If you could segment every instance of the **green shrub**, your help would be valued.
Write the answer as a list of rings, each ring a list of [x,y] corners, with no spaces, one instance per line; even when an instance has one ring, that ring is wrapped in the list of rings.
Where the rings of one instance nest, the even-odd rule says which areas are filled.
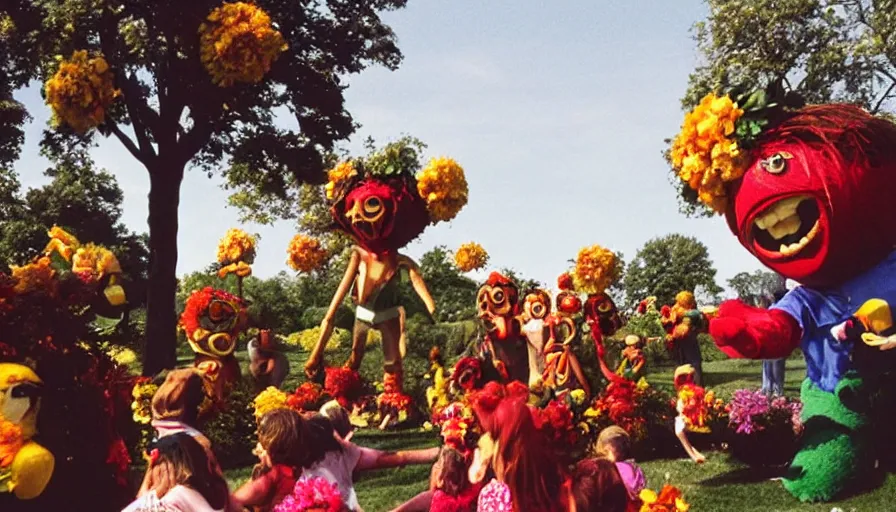
[[[220,412],[203,426],[202,430],[212,443],[213,449],[223,469],[228,469],[240,467],[252,464],[256,461],[252,451],[256,444],[256,427],[252,407],[253,395],[251,385],[245,378],[236,383],[228,399],[226,410]]]
[[[326,314],[328,307],[310,307],[302,314],[301,321],[301,326],[305,329],[309,329],[320,326]],[[354,313],[352,309],[342,304],[337,310],[334,322],[335,326],[347,330],[352,330],[354,323]]]

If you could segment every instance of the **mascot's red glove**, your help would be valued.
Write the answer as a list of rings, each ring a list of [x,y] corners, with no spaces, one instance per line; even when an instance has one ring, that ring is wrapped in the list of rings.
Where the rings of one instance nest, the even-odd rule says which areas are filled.
[[[802,335],[798,322],[789,314],[781,310],[758,308],[749,306],[738,300],[730,300],[722,303],[715,318],[710,321],[709,331],[719,349],[731,358],[774,359],[786,357],[798,346]]]

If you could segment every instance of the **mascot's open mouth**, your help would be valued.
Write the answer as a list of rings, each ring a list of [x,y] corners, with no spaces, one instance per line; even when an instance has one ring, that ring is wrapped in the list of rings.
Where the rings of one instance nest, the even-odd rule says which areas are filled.
[[[806,195],[787,198],[777,201],[756,215],[754,219],[751,232],[754,243],[761,249],[787,257],[794,256],[808,246],[815,238],[819,232],[820,210],[819,204],[813,197]]]

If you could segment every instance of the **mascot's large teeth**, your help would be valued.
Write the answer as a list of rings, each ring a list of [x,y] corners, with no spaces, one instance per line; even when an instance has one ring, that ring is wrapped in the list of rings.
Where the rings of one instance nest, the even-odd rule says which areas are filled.
[[[790,256],[796,254],[808,245],[816,236],[819,228],[819,224],[817,221],[811,230],[798,242],[787,245],[782,244],[779,249],[779,252],[785,256]]]
[[[797,232],[801,226],[801,222],[797,212],[798,205],[806,198],[802,197],[795,197],[782,200],[771,206],[767,212],[757,217],[754,222],[759,229],[766,230],[776,239],[780,239],[793,234]]]

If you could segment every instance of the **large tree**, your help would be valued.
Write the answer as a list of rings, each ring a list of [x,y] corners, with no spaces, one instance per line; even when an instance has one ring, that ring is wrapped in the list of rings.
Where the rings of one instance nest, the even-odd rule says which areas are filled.
[[[784,289],[785,285],[784,278],[775,272],[760,269],[752,273],[744,272],[740,272],[728,280],[728,286],[737,294],[738,298],[752,305],[759,305],[762,299],[768,299],[773,298],[774,294]]]
[[[701,292],[713,297],[723,291],[715,281],[716,273],[706,246],[695,238],[677,234],[671,234],[666,236],[652,239],[646,242],[627,266],[624,279],[624,286],[626,294],[626,306],[629,307],[648,296],[656,296],[659,304],[671,304],[676,294],[681,291]]]
[[[702,97],[712,91],[725,93],[735,89],[756,89],[781,78],[787,87],[798,92],[810,103],[843,102],[859,104],[874,114],[892,116],[896,110],[896,2],[889,0],[705,0],[709,10],[707,18],[694,24],[694,37],[702,60],[690,77],[688,88],[682,99],[682,108],[687,111],[697,105]],[[709,211],[695,201],[681,201],[681,210],[688,215],[707,215]],[[673,176],[672,181],[681,193],[681,180]]]
[[[342,76],[360,71],[372,63],[396,69],[401,59],[392,30],[380,20],[380,11],[402,8],[406,0],[292,2],[273,0],[226,4],[219,0],[40,0],[5,0],[0,8],[0,108],[15,114],[0,129],[16,135],[15,128],[24,121],[24,108],[11,102],[12,92],[36,79],[47,82],[47,99],[61,123],[50,130],[67,139],[89,140],[97,134],[117,138],[149,173],[150,287],[148,296],[147,345],[143,370],[146,375],[175,364],[175,306],[178,216],[181,181],[189,164],[211,174],[219,170],[225,160],[230,164],[224,175],[230,182],[247,183],[269,195],[284,194],[290,183],[322,180],[322,154],[354,131],[356,125],[344,107]],[[276,113],[290,113],[295,128],[284,128]],[[4,143],[0,150],[15,152],[19,147]]]

